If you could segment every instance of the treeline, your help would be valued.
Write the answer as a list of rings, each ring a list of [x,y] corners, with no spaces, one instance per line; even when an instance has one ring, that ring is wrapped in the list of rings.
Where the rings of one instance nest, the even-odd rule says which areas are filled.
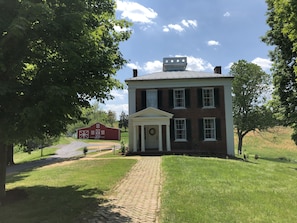
[[[107,126],[124,129],[126,131],[128,124],[128,115],[123,111],[120,116],[120,120],[117,120],[116,113],[110,110],[107,112],[101,109],[97,102],[88,108],[81,108],[82,116],[81,120],[67,126],[65,133],[63,135],[70,137],[75,136],[77,129],[85,127],[94,124],[98,122]],[[33,138],[26,140],[26,142],[21,145],[14,145],[14,152],[18,152],[21,151],[30,153],[31,151],[42,148],[52,145],[59,140],[59,137],[54,137],[46,136],[42,139],[38,138]]]

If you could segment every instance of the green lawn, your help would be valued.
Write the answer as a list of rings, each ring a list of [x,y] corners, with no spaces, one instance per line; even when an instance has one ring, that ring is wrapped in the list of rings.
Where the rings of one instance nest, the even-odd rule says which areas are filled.
[[[123,177],[136,161],[131,159],[106,159],[104,160],[76,160],[72,162],[65,163],[51,166],[47,166],[18,174],[8,176],[6,185],[8,191],[16,188],[23,189],[28,193],[28,198],[21,201],[0,207],[0,222],[10,223],[35,222],[80,222],[81,217],[93,212],[96,208],[99,202],[103,202],[103,194],[108,191]]]
[[[26,152],[23,152],[21,151],[14,154],[14,161],[16,164],[25,163],[23,162],[28,162],[36,160],[39,160],[55,154],[57,148],[51,147],[49,147],[41,149],[32,151],[30,154]]]
[[[281,128],[279,130],[263,134],[249,134],[244,142],[245,144],[244,148],[249,154],[249,158],[248,162],[238,160],[181,156],[167,156],[163,158],[162,166],[165,177],[161,201],[161,223],[167,223],[184,222],[182,223],[193,222],[297,222],[297,217],[296,213],[297,207],[297,148],[290,139],[290,130]],[[254,160],[254,154],[258,154],[260,159]]]
[[[290,139],[291,130],[287,128],[274,128],[268,132],[260,133],[250,133],[244,139],[243,151],[249,155],[249,159],[245,162],[240,159],[227,159],[180,156],[164,156],[162,162],[163,178],[163,188],[161,196],[161,204],[160,223],[229,222],[297,222],[297,147]],[[89,160],[76,160],[65,165],[57,165],[40,168],[14,175],[10,175],[7,180],[7,189],[21,188],[26,190],[29,198],[20,202],[0,207],[0,222],[10,223],[19,222],[73,222],[88,213],[94,211],[98,202],[103,202],[103,194],[108,191],[123,177],[136,161],[128,159],[117,159],[122,156],[111,152],[103,156],[107,159]],[[259,159],[254,159],[255,154],[259,155]]]

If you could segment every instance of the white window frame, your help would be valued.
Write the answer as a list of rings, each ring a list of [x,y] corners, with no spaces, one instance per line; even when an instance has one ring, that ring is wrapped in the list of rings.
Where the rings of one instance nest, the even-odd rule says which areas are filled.
[[[185,107],[185,89],[173,89],[173,104],[175,109],[184,109]],[[176,92],[181,92],[180,97],[177,97]],[[181,100],[179,103],[178,100]]]
[[[215,141],[217,140],[216,135],[216,118],[212,117],[207,117],[203,118],[203,124],[204,140],[207,141]],[[212,123],[212,125],[211,123],[207,123],[209,121],[213,122]],[[210,124],[213,126],[209,126],[209,124]]]
[[[146,107],[151,107],[158,108],[158,93],[157,89],[149,89],[151,90],[146,90]]]
[[[175,141],[178,142],[183,142],[187,141],[187,132],[186,119],[184,118],[178,118],[174,119],[174,129]],[[179,122],[183,122],[182,127],[184,128],[181,128]]]
[[[202,102],[203,108],[214,108],[215,106],[215,101],[214,88],[202,88]],[[206,103],[207,102],[209,103]]]

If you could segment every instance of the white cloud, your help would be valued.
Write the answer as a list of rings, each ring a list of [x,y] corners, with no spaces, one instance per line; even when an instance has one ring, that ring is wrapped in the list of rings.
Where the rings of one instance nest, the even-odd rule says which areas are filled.
[[[197,58],[192,56],[182,55],[175,55],[175,57],[187,57],[187,70],[200,71],[205,71],[210,70],[212,71],[214,67],[213,68],[212,64],[205,60],[201,58]],[[150,61],[146,62],[143,68],[143,70],[147,73],[151,73],[158,72],[162,71],[163,67],[163,62],[158,60],[154,60],[156,61]]]
[[[108,111],[110,110],[116,113],[116,116],[118,120],[120,116],[120,115],[122,112],[123,110],[127,115],[128,113],[128,103],[122,104],[113,104],[109,103],[111,104],[107,104],[103,106],[103,110],[107,112]]]
[[[213,70],[213,66],[208,62],[201,58],[199,58],[191,56],[186,56],[187,58],[187,70],[200,71]]]
[[[126,66],[131,69],[141,69],[141,67],[137,64],[139,63],[134,64],[136,63],[128,63]]]
[[[263,70],[269,70],[271,68],[272,62],[268,59],[266,59],[258,57],[256,58],[253,60],[252,59],[252,63],[259,65]]]
[[[225,65],[225,69],[230,69],[231,67],[231,66],[235,63],[231,62],[226,66]]]
[[[177,24],[169,24],[168,27],[169,28],[173,30],[175,30],[179,32],[185,31],[184,30],[184,29],[181,25]]]
[[[146,71],[144,72],[150,73],[162,71],[163,67],[163,62],[156,60],[154,61],[151,62],[151,61],[146,62],[143,69]]]
[[[124,90],[113,90],[111,91],[111,95],[117,100],[124,100],[125,98],[125,96],[126,98],[128,94],[128,90],[126,89],[122,89]]]
[[[163,26],[163,32],[169,32],[170,30],[167,26]]]
[[[197,27],[197,21],[195,20],[182,20],[181,22],[183,26],[187,27],[188,29],[191,25],[193,27]]]
[[[230,17],[231,16],[230,12],[226,11],[228,12],[225,12],[223,16],[226,17]]]
[[[114,30],[118,32],[122,32],[131,31],[131,29],[129,28],[117,26],[114,26]]]
[[[132,22],[145,23],[153,23],[153,19],[155,19],[158,15],[152,8],[148,8],[136,2],[129,1],[117,0],[116,2],[118,11],[122,12],[121,15],[122,18],[130,19]]]
[[[100,108],[105,111],[107,112],[110,110],[116,113],[117,120],[119,117],[122,111],[124,111],[127,115],[128,113],[128,102],[127,104],[128,98],[128,90],[126,89],[122,89],[124,90],[113,90],[111,91],[111,95],[115,97],[114,98],[113,100],[106,101],[106,103],[104,104],[100,104]]]
[[[219,42],[214,40],[211,40],[207,42],[208,46],[217,46],[221,44]]]
[[[191,28],[189,27],[196,28],[197,26],[197,21],[195,20],[187,20],[183,19],[179,24],[170,24],[163,26],[163,32],[170,32],[172,30],[179,32],[181,32],[185,31],[185,28]]]

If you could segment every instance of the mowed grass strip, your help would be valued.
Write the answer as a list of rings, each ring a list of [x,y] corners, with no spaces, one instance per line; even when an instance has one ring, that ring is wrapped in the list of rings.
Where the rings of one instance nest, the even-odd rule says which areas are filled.
[[[14,154],[14,161],[16,164],[20,164],[25,162],[29,162],[46,158],[52,155],[54,155],[58,148],[53,147],[49,147],[41,149],[32,151],[31,152],[30,154],[26,152],[19,152]]]
[[[169,156],[163,157],[162,166],[164,180],[161,201],[161,222],[164,223],[184,222],[182,223],[203,222],[297,222],[297,161],[297,149],[293,142],[289,140],[291,134],[287,134],[290,130],[282,128],[274,132],[261,133],[250,134],[246,139],[245,148],[251,156],[247,162],[240,160],[195,157],[181,156]],[[259,154],[261,159],[255,160],[253,154]]]
[[[40,168],[14,175],[7,176],[7,190],[11,190],[16,188],[23,189],[27,192],[28,197],[21,201],[0,207],[0,222],[10,223],[25,222],[81,222],[81,217],[93,212],[96,208],[98,204],[104,200],[104,193],[110,190],[130,169],[137,161],[130,159],[122,160],[124,159],[106,159],[102,160],[79,160],[60,163]]]

